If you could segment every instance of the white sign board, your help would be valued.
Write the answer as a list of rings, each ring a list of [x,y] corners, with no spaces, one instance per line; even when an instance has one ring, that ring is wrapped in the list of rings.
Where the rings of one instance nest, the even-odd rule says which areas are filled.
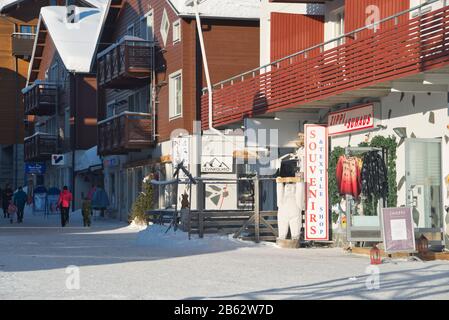
[[[410,207],[402,207],[398,208],[382,208],[382,227],[385,252],[389,253],[402,252],[406,252],[410,253],[415,251],[415,240],[412,210]]]
[[[233,173],[233,157],[231,156],[202,156],[201,161],[201,172],[204,173]]]
[[[65,165],[65,158],[63,154],[53,154],[51,158],[52,160],[52,165],[55,166],[61,166]]]
[[[336,112],[330,113],[328,117],[328,134],[331,136],[346,134],[358,131],[366,130],[374,128],[375,124],[374,109],[373,103],[368,105],[359,106]]]
[[[184,161],[184,166],[187,168],[189,164],[189,145],[190,139],[187,137],[184,137],[180,138],[173,138],[172,141],[172,160],[173,166],[176,166],[183,161]]]
[[[322,125],[306,124],[305,127],[305,179],[307,192],[306,197],[305,234],[305,240],[312,241],[329,241],[329,223],[328,200],[328,138],[327,127]]]

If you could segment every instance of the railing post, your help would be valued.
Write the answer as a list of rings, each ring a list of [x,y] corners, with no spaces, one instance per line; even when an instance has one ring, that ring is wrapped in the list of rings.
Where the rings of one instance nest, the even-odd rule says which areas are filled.
[[[198,180],[197,193],[197,197],[198,217],[198,225],[199,237],[202,238],[204,237],[204,203],[205,199],[204,192],[205,186],[203,181],[202,180]]]
[[[254,219],[255,229],[255,242],[258,243],[260,242],[260,183],[258,175],[256,173],[256,176],[254,180],[254,209],[255,221]]]

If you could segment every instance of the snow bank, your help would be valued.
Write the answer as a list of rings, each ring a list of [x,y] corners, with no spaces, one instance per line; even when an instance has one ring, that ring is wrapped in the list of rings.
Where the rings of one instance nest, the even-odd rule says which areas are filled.
[[[214,251],[222,251],[229,249],[233,249],[241,247],[277,247],[276,244],[268,242],[262,242],[258,244],[251,241],[244,241],[240,239],[234,239],[232,234],[228,235],[208,234],[201,238],[196,235],[191,235],[190,241],[188,238],[188,233],[178,230],[175,232],[172,227],[167,233],[168,225],[157,225],[153,224],[139,232],[136,241],[137,245],[164,247],[190,248],[194,247],[197,248],[202,247],[210,249],[214,249]]]

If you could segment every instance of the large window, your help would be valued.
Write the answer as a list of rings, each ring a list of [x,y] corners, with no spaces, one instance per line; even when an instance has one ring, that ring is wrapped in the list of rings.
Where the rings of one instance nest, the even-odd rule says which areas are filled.
[[[134,112],[146,113],[150,113],[150,88],[149,86],[145,86],[144,88],[136,92],[135,92],[128,96],[128,107],[129,111]]]
[[[170,75],[169,86],[169,114],[170,118],[176,118],[182,116],[182,71],[180,70]]]
[[[153,11],[151,11],[140,20],[140,34],[141,38],[149,41],[153,41],[154,39],[154,24]]]

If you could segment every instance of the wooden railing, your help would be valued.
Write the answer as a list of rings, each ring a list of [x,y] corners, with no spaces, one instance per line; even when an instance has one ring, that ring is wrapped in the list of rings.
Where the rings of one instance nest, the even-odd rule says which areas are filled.
[[[154,141],[152,134],[152,118],[150,114],[127,112],[125,112],[119,115],[109,118],[98,123],[98,151],[100,155],[122,154],[151,147]]]
[[[57,153],[57,136],[43,133],[37,133],[32,136],[28,137],[24,139],[24,161],[37,161],[50,159],[51,155]]]
[[[381,21],[376,24],[382,27],[376,33],[370,25],[333,40],[346,39],[346,43],[328,50],[324,50],[332,41],[318,45],[260,68],[245,73],[222,82],[213,87],[213,125],[217,127],[240,121],[245,118],[307,104],[350,91],[424,72],[449,65],[449,7],[445,6],[441,9],[430,12],[412,19],[408,19],[412,9]],[[202,97],[202,121],[203,129],[208,129],[208,94],[206,88]],[[315,54],[309,54],[318,48],[322,51]]]
[[[57,102],[58,88],[56,84],[47,82],[38,82],[22,90],[23,94],[24,104],[24,110],[26,115],[40,115],[38,116],[52,115],[56,113],[56,106]]]
[[[153,42],[131,37],[125,37],[116,44],[112,45],[97,55],[97,81],[99,86],[105,88],[135,88],[149,83],[153,65],[154,53],[154,44]]]

